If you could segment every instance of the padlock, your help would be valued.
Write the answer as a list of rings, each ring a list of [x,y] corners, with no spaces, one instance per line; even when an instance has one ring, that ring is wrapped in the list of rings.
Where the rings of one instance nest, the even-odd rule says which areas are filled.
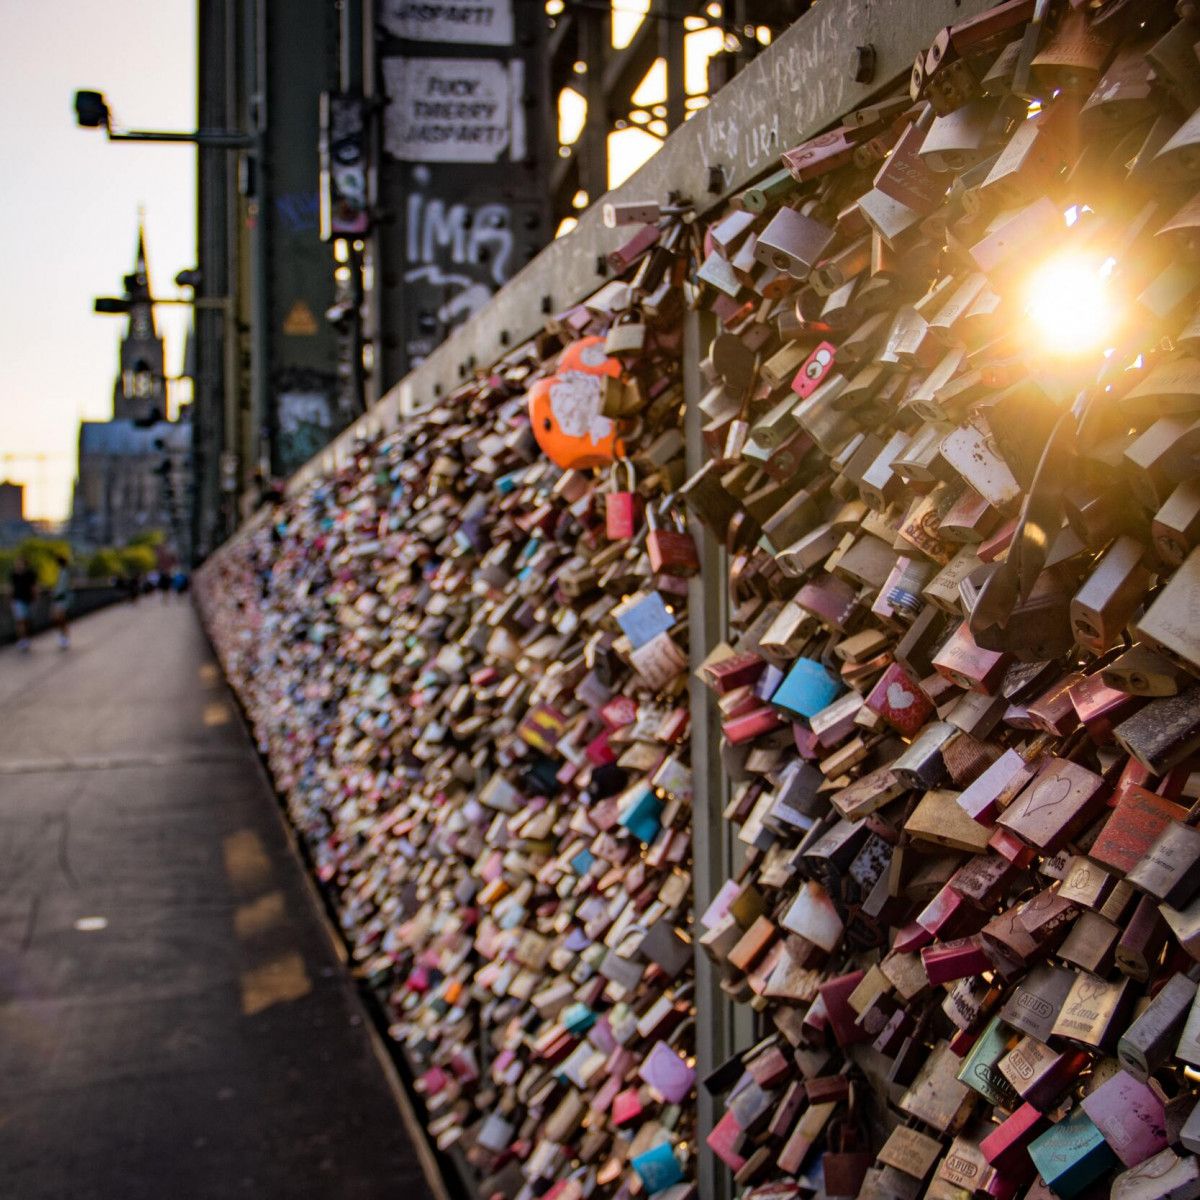
[[[663,231],[658,225],[646,224],[641,227],[628,241],[618,248],[609,252],[606,257],[609,269],[615,274],[621,274],[636,261],[658,243]]]
[[[641,524],[644,502],[637,490],[633,465],[627,458],[615,461],[610,469],[610,489],[605,495],[605,521],[606,535],[610,541],[623,541],[632,539],[636,536]],[[624,488],[619,481],[620,468],[624,468]]]
[[[864,1177],[875,1159],[867,1147],[864,1137],[850,1116],[845,1116],[831,1123],[826,1132],[827,1147],[822,1158],[823,1183],[825,1194],[834,1197],[854,1197],[859,1195]]]
[[[1116,643],[1148,591],[1151,579],[1150,574],[1142,564],[1145,550],[1141,543],[1129,536],[1122,536],[1113,543],[1071,601],[1071,621],[1077,642],[1100,655]]]
[[[924,139],[918,152],[930,169],[936,173],[960,173],[986,158],[992,150],[996,131],[997,105],[990,99],[982,98],[968,102],[962,106],[935,119]]]
[[[1066,12],[1055,29],[1032,60],[1031,69],[1031,83],[1042,94],[1048,94],[1055,89],[1087,95],[1094,89],[1113,52],[1111,37],[1104,28],[1089,20],[1086,13],[1074,9]]]
[[[651,505],[648,511],[648,528],[646,547],[651,567],[655,573],[688,578],[699,570],[699,559],[694,537],[687,531],[682,514],[668,497],[663,503],[657,506]],[[664,527],[662,521],[669,518],[674,528]]]
[[[638,356],[645,350],[647,331],[647,327],[637,309],[632,308],[619,316],[609,330],[604,343],[604,354],[611,356]]]
[[[926,106],[924,112],[906,127],[874,179],[874,191],[904,207],[913,218],[924,217],[944,196],[948,184],[944,178],[932,170],[919,153],[934,118],[934,112],[930,106]],[[892,240],[887,230],[879,227],[872,219],[873,212],[877,219],[881,210],[876,206],[873,211],[869,209],[864,214],[886,240]]]
[[[783,153],[780,158],[794,183],[804,183],[828,173],[852,161],[855,148],[862,135],[860,130],[840,127],[815,137]],[[788,194],[781,181],[777,181],[769,191],[764,188],[762,195],[782,199],[786,198]],[[752,200],[757,201],[758,197],[754,196]]]
[[[616,228],[623,225],[634,224],[650,224],[659,220],[662,215],[662,207],[656,201],[609,202],[603,205],[602,216],[604,225],[609,228]]]
[[[755,252],[760,262],[777,267],[800,279],[805,279],[821,259],[836,235],[832,229],[792,208],[784,207],[779,210],[759,235]]]
[[[581,469],[610,463],[624,452],[617,424],[602,414],[604,376],[619,376],[621,369],[619,361],[605,355],[600,337],[590,337],[573,343],[563,351],[556,373],[538,380],[527,393],[531,427],[537,443],[552,461],[565,469]]]
[[[601,403],[601,413],[603,417],[616,421],[633,416],[647,406],[647,400],[639,378],[630,378],[614,375],[608,375],[603,378],[603,391]]]

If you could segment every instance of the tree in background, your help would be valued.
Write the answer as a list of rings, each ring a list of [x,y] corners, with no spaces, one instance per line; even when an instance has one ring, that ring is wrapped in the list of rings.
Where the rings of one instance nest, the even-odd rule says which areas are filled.
[[[144,575],[156,568],[157,557],[153,548],[149,545],[132,543],[117,552],[121,565],[121,574],[127,578],[139,575]]]
[[[66,557],[69,563],[74,557],[69,543],[64,540],[38,537],[25,538],[15,549],[0,551],[0,578],[6,582],[11,574],[13,561],[18,557],[22,557],[36,570],[40,586],[47,588],[53,587],[58,575],[60,557]]]
[[[118,577],[122,574],[122,564],[119,552],[112,548],[103,548],[93,553],[88,559],[85,565],[85,573],[87,578],[95,580],[109,580]]]
[[[18,556],[22,556],[37,570],[40,586],[51,589],[57,578],[59,556],[65,556],[75,569],[73,573],[96,581],[146,575],[158,565],[160,548],[165,542],[165,534],[160,530],[149,530],[138,534],[124,547],[104,547],[97,550],[80,563],[76,563],[69,543],[63,540],[39,537],[25,539],[16,549],[0,550],[0,583],[6,583],[11,573],[13,560]]]

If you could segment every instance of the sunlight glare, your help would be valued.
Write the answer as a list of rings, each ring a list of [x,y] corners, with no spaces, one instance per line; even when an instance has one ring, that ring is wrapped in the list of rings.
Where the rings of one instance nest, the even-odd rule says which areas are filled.
[[[1069,357],[1086,353],[1100,347],[1111,332],[1115,321],[1113,304],[1106,285],[1111,268],[1110,263],[1099,264],[1077,255],[1065,254],[1043,263],[1029,279],[1026,288],[1025,311],[1033,322],[1036,335],[1048,351],[1056,356]]]

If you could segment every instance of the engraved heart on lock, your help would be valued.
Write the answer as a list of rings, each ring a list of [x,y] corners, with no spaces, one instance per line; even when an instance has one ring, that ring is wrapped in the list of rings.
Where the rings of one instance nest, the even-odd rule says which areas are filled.
[[[915,702],[916,698],[914,694],[908,691],[901,685],[897,683],[890,683],[887,690],[887,701],[890,707],[897,710],[903,710],[908,708]]]
[[[1072,782],[1064,778],[1047,778],[1036,784],[1032,789],[1024,810],[1024,815],[1029,816],[1053,808],[1069,797],[1072,790]]]

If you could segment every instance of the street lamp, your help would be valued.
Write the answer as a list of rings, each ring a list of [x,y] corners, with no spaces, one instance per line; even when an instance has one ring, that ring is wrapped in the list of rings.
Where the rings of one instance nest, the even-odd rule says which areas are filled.
[[[74,99],[77,123],[82,128],[103,128],[109,140],[148,142],[183,142],[219,148],[248,149],[254,146],[256,140],[253,135],[223,130],[200,130],[193,132],[126,130],[114,129],[111,111],[103,93],[90,90],[78,90]]]
[[[137,303],[148,303],[155,306],[162,305],[181,305],[203,310],[209,309],[224,310],[230,306],[232,300],[228,297],[154,297],[147,301],[136,301],[127,297],[96,297],[93,303],[94,313],[105,315],[127,315]]]
[[[254,168],[256,177],[262,173],[266,133],[260,108],[251,133],[219,129],[201,129],[193,132],[130,130],[114,126],[113,116],[104,93],[92,90],[78,90],[73,98],[77,122],[81,128],[103,128],[109,140],[152,143],[191,143],[203,149],[239,151],[246,156],[241,165]],[[265,282],[267,273],[266,244],[259,221],[250,222],[250,283],[251,331],[249,429],[257,429],[268,407],[269,314]],[[222,427],[224,439],[240,439],[241,411],[237,401],[239,341],[235,315],[236,303],[232,296],[185,299],[168,298],[157,303],[190,304],[196,309],[217,309],[223,313],[224,336],[225,410]],[[121,314],[129,312],[122,298],[102,297],[94,304],[96,313]],[[259,183],[255,182],[242,193],[252,211],[258,200]],[[200,278],[197,272],[190,278],[176,278],[180,287],[195,287]],[[226,462],[226,453],[221,453],[222,471]],[[230,269],[237,271],[237,262]]]

